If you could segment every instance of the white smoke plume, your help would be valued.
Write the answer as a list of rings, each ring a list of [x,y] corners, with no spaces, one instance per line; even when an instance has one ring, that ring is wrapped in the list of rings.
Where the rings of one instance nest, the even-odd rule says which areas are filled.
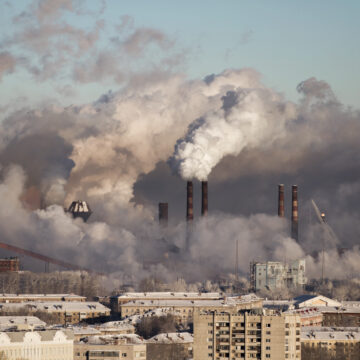
[[[245,148],[251,149],[256,148],[266,149],[271,146],[273,142],[285,135],[287,123],[296,117],[296,108],[294,104],[287,102],[276,92],[264,87],[259,80],[258,74],[250,69],[238,71],[227,71],[210,81],[209,88],[214,83],[224,82],[224,79],[230,80],[223,84],[224,94],[221,105],[212,109],[191,125],[185,138],[177,143],[172,161],[173,165],[184,179],[191,179],[206,180],[212,170],[225,156],[230,155],[236,156]]]

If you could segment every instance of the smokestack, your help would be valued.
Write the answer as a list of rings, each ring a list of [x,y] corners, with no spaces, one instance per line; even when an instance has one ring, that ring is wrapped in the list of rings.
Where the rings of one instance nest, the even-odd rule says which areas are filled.
[[[284,186],[283,184],[279,184],[278,187],[278,215],[280,218],[284,218],[285,214],[284,213]]]
[[[291,226],[291,234],[292,238],[298,241],[298,189],[297,185],[293,185],[292,188],[292,207]]]
[[[167,227],[168,223],[168,203],[159,203],[159,224],[164,227]]]
[[[203,216],[207,216],[208,210],[208,182],[206,181],[202,181],[202,200],[201,215]]]
[[[193,218],[193,185],[192,181],[187,181],[187,202],[186,215],[186,219],[189,225],[189,222],[192,222]]]

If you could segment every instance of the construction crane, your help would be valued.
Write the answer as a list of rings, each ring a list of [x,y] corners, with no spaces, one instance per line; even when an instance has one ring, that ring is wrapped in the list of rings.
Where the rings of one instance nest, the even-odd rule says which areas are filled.
[[[336,235],[330,226],[326,221],[326,217],[324,212],[321,212],[313,199],[312,198],[311,202],[315,212],[317,219],[321,225],[326,239],[330,239],[333,243],[337,244],[339,241]],[[325,255],[324,251],[325,243],[324,244],[325,239],[323,237],[322,244],[322,283],[324,282],[325,262]]]

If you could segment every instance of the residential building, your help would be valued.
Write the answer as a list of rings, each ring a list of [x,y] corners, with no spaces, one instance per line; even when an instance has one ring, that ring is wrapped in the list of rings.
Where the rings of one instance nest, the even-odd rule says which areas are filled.
[[[43,331],[22,331],[0,332],[0,349],[7,360],[16,360],[20,359],[33,360],[73,360],[73,335],[71,331],[67,330],[47,330]]]
[[[113,314],[118,314],[122,317],[121,305],[133,301],[143,301],[148,300],[152,301],[169,300],[195,300],[199,301],[206,300],[217,300],[222,299],[223,296],[217,292],[208,293],[190,292],[129,292],[118,295],[110,297],[110,307]]]
[[[326,349],[330,353],[334,355],[339,352],[339,350],[347,352],[352,350],[356,346],[360,346],[360,327],[353,328],[349,327],[341,328],[331,327],[333,328],[325,327],[310,327],[306,328],[303,328],[301,332],[301,340],[302,346],[306,346],[311,349],[318,348]]]
[[[36,302],[49,302],[53,301],[60,302],[62,301],[67,302],[86,302],[86,297],[73,294],[0,294],[0,303],[13,303]]]
[[[162,300],[134,300],[121,305],[121,313],[122,317],[127,317],[137,315],[143,315],[156,309],[164,312],[164,316],[168,313],[174,315],[178,322],[185,324],[193,322],[193,313],[198,309],[210,311],[221,311],[224,309],[232,309],[236,310],[262,307],[262,299],[253,294],[234,297],[229,297],[219,300],[183,300],[185,299],[177,300],[170,299]],[[162,314],[158,312],[158,316]]]
[[[147,359],[156,360],[177,360],[192,359],[193,355],[193,343],[194,339],[192,334],[186,332],[182,333],[173,333],[159,334],[147,340],[146,339],[147,353]]]
[[[9,331],[14,329],[19,330],[29,330],[37,328],[44,328],[46,325],[46,323],[42,321],[38,318],[34,316],[0,316],[0,330],[3,331]]]
[[[74,347],[74,360],[107,360],[111,359],[114,360],[118,359],[135,360],[146,360],[146,345],[143,339],[133,333],[129,335],[109,336],[91,336],[79,342],[75,342]]]
[[[264,360],[269,359],[279,360],[288,359],[301,359],[300,324],[300,317],[295,314],[287,315],[261,309],[245,310],[238,312],[227,312],[224,308],[223,312],[198,311],[194,314],[194,360],[217,359],[227,358],[232,360],[239,359],[260,359]]]
[[[5,314],[8,312],[13,312],[21,309],[25,309],[29,312],[33,313],[39,311],[54,315],[59,324],[74,324],[83,321],[102,321],[106,319],[110,316],[110,309],[97,302],[70,302],[65,301],[61,302],[38,302],[16,303],[12,303],[0,304],[0,314]]]

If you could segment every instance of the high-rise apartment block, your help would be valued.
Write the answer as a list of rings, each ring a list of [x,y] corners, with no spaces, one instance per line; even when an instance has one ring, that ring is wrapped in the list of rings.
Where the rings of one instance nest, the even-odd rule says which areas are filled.
[[[253,309],[248,311],[234,312],[199,312],[194,315],[194,360],[219,359],[260,359],[264,360],[271,359],[275,360],[290,359],[301,359],[300,319],[299,315],[290,314],[290,315],[271,312],[267,312],[263,309]]]

